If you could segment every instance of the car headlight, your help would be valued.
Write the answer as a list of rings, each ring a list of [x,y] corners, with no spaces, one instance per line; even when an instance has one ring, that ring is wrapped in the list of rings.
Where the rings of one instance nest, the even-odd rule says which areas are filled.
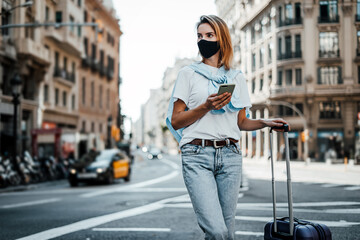
[[[77,170],[76,172],[76,169],[70,169],[70,173],[72,174],[76,174]]]
[[[162,159],[163,158],[162,154],[158,154],[158,157],[157,155],[158,159]]]
[[[153,155],[152,154],[148,154],[148,158],[151,159],[153,159]]]
[[[100,174],[101,173],[105,172],[106,169],[104,168],[98,168],[97,167],[96,172]]]

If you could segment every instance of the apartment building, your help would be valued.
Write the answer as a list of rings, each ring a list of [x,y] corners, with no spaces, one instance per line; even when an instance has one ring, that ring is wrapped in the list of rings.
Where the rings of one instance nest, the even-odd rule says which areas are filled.
[[[121,31],[111,0],[55,0],[33,1],[32,7],[19,7],[10,12],[6,11],[25,3],[25,0],[1,0],[2,12],[6,12],[2,17],[1,25],[32,23],[49,24],[49,26],[12,28],[2,30],[0,47],[1,111],[1,153],[10,150],[12,144],[13,108],[10,82],[15,73],[20,73],[22,80],[21,102],[18,121],[21,151],[26,150],[31,150],[33,154],[42,157],[49,155],[57,157],[66,157],[66,153],[73,152],[76,156],[92,147],[103,148],[109,137],[108,130],[115,122],[119,113],[119,39]],[[96,42],[94,27],[75,25],[70,24],[81,24],[86,22],[98,23],[102,31]],[[88,140],[86,144],[80,144],[83,139]],[[56,25],[65,23],[71,25],[65,26]],[[86,47],[85,38],[90,45]],[[87,64],[90,59],[90,68]],[[90,46],[92,51],[90,55]]]
[[[360,110],[359,50],[360,31],[360,1],[312,0],[299,1],[283,0],[255,0],[233,1],[229,0],[227,5],[234,5],[237,9],[236,19],[231,20],[235,23],[235,33],[240,36],[240,43],[234,47],[240,50],[240,60],[237,65],[246,75],[253,105],[252,112],[252,117],[257,118],[281,117],[288,120],[293,130],[289,133],[291,154],[291,159],[304,159],[306,152],[306,142],[308,158],[323,161],[327,158],[328,150],[335,150],[337,159],[354,158],[359,155],[359,128],[357,114]],[[269,146],[268,130],[264,129],[248,133],[244,132],[241,143],[244,155],[260,158],[267,158]],[[275,135],[275,153],[281,160],[283,149],[283,138],[279,135]],[[225,0],[216,1],[221,18]],[[304,128],[308,128],[308,134],[303,134]]]

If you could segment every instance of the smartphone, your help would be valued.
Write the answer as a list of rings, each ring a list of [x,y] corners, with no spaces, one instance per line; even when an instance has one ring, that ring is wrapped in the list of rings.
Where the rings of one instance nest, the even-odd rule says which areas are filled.
[[[229,92],[231,94],[233,93],[235,86],[235,84],[221,84],[219,88],[218,95],[220,95],[226,92]]]

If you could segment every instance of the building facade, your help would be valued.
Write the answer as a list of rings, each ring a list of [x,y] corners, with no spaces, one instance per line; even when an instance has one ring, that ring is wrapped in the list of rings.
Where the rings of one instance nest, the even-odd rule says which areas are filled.
[[[1,0],[2,14],[1,25],[32,23],[48,24],[49,26],[12,28],[2,30],[0,50],[1,108],[1,153],[8,151],[13,143],[12,139],[13,106],[11,102],[11,79],[15,73],[20,73],[22,81],[21,104],[19,108],[19,145],[23,147],[18,151],[30,150],[35,155],[42,157],[52,155],[56,157],[65,157],[71,152],[76,156],[97,144],[96,148],[101,148],[107,140],[108,121],[113,118],[110,127],[118,117],[119,91],[119,39],[122,33],[110,1],[90,0],[56,0],[34,1],[31,7],[16,7],[27,2],[23,0]],[[87,23],[97,23],[103,34],[98,34],[99,40],[95,41],[95,32],[92,26],[70,25]],[[80,144],[84,138],[90,139],[85,146]],[[85,39],[87,39],[90,48],[86,48]],[[66,23],[70,26],[55,25]],[[86,66],[88,60],[90,60],[90,67]],[[5,12],[15,7],[13,11]]]
[[[235,24],[240,40],[234,47],[240,51],[240,61],[235,65],[242,70],[246,76],[253,106],[251,115],[255,118],[282,117],[291,123],[290,146],[292,159],[304,159],[305,153],[312,159],[323,161],[327,158],[329,150],[334,150],[338,159],[348,158],[352,159],[359,155],[359,127],[356,114],[360,111],[360,89],[358,52],[360,37],[359,29],[360,1],[324,1],[320,0],[290,1],[275,1],[245,0],[243,1],[228,1],[230,5],[234,3],[238,9],[237,19],[232,20]],[[242,146],[244,152],[248,157],[267,158],[269,146],[268,130],[264,129],[253,132],[243,133]],[[280,135],[275,135],[275,152],[279,159],[283,158],[283,140]],[[220,13],[224,1],[216,1]]]

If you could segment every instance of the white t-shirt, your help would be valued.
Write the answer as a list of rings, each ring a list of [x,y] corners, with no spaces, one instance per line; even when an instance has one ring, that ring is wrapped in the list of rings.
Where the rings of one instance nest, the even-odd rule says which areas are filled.
[[[197,138],[202,139],[220,140],[227,138],[240,139],[241,133],[237,124],[238,116],[238,112],[231,112],[227,110],[222,114],[212,114],[209,110],[204,116],[185,128],[182,133],[183,135],[179,145],[181,146]],[[193,109],[206,102],[209,95],[208,90],[208,86],[209,80],[203,76],[197,73],[189,67],[184,67],[179,72],[174,92],[174,102],[180,99],[185,103],[189,110]],[[250,103],[250,99],[246,82],[242,72],[235,77],[234,82],[236,86],[234,91],[238,91],[239,95],[243,99],[248,100],[244,102]],[[206,65],[213,74],[217,74],[218,68]]]

